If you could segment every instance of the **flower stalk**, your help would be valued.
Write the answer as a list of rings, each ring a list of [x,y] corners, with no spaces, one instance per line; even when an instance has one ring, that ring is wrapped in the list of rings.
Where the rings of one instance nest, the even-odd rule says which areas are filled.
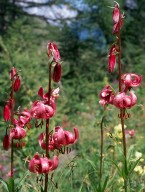
[[[103,125],[105,116],[103,115],[100,125],[100,132],[101,136],[100,149],[101,150],[100,153],[100,168],[99,175],[100,179],[99,177],[100,181],[100,183],[101,185],[102,175],[103,159],[103,154],[104,140],[104,134]]]
[[[118,30],[117,34],[118,42],[118,65],[119,81],[119,92],[122,92],[122,82],[121,78],[122,76],[121,61],[121,36],[120,32],[121,24],[121,15],[119,14]],[[123,144],[123,148],[125,163],[124,161],[125,165],[124,163],[125,169],[125,173],[127,170],[127,162],[126,158],[127,152],[126,147],[127,149],[126,144],[125,130],[124,127],[124,120],[125,108],[121,109],[120,110],[120,117],[122,129],[122,133],[123,139],[122,137]],[[127,192],[127,180],[128,179],[124,178],[124,186],[125,192]]]
[[[51,63],[49,64],[48,65],[48,75],[49,73],[48,80],[48,105],[50,105],[51,89],[52,91],[51,85],[51,81],[52,77],[51,79],[51,73],[52,63]],[[49,146],[49,131],[50,121],[49,117],[46,121],[46,146]],[[48,174],[49,173],[45,174],[45,186],[44,191],[47,192],[48,184]],[[49,158],[49,147],[46,147],[46,157]]]
[[[11,125],[14,126],[14,80],[12,77],[11,95],[11,99],[10,97],[11,105]],[[13,177],[14,172],[13,174],[14,171],[14,150],[13,141],[13,137],[11,140],[11,175],[12,179]]]

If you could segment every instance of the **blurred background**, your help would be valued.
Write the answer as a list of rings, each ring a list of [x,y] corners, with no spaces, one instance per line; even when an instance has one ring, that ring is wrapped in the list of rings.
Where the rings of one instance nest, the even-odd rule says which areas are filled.
[[[38,98],[37,91],[41,85],[47,91],[48,76],[47,61],[48,63],[47,50],[47,42],[55,42],[59,49],[61,55],[63,74],[61,82],[53,86],[55,89],[58,85],[61,90],[60,97],[57,102],[57,112],[54,120],[52,120],[52,126],[60,124],[65,128],[71,128],[75,126],[80,130],[80,139],[78,143],[74,148],[74,154],[72,154],[72,158],[77,155],[76,166],[72,175],[64,170],[65,174],[71,176],[71,181],[70,187],[72,191],[77,191],[83,182],[89,170],[89,166],[86,159],[88,158],[97,162],[99,155],[99,150],[98,150],[100,134],[98,125],[102,116],[103,110],[98,104],[99,99],[98,96],[103,87],[108,83],[112,84],[117,90],[117,67],[112,75],[107,72],[107,59],[108,51],[111,45],[116,39],[112,34],[112,8],[114,4],[113,0],[16,0],[0,0],[0,88],[1,92],[0,97],[0,116],[1,120],[0,124],[1,130],[0,135],[1,141],[5,133],[5,124],[2,119],[5,102],[9,95],[10,82],[9,77],[9,72],[12,66],[16,67],[20,72],[22,83],[21,89],[16,96],[16,107],[29,108],[34,99]],[[140,74],[145,76],[145,0],[122,0],[118,1],[125,16],[121,32],[122,42],[122,68],[124,73],[129,72]],[[140,151],[145,152],[145,146],[143,145],[145,120],[144,102],[145,92],[145,83],[143,77],[143,82],[140,88],[135,91],[138,96],[138,106],[131,111],[133,117],[125,122],[130,129],[136,129],[136,134],[135,139],[130,143],[135,143],[140,147]],[[32,128],[28,133],[26,149],[16,150],[16,161],[22,163],[22,168],[24,163],[20,158],[24,159],[28,154],[32,157],[35,152],[38,144],[37,137],[42,130],[36,130]],[[109,113],[107,121],[109,130],[119,123],[116,110],[113,108]],[[69,183],[60,182],[61,190],[65,192],[66,187]],[[85,185],[89,186],[89,182],[86,178]],[[0,165],[6,161],[1,160]],[[5,156],[4,151],[0,152]],[[17,170],[21,169],[17,166]],[[41,151],[38,146],[38,151]]]

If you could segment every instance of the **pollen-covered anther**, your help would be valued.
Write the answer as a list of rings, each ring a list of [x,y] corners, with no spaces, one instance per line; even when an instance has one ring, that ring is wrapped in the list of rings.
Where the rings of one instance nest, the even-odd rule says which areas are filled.
[[[127,116],[128,114],[128,118],[132,117],[130,116],[132,115],[128,113]]]
[[[121,118],[121,114],[118,114],[118,118]]]
[[[15,143],[15,147],[18,148],[19,148],[19,143],[17,143],[19,142]]]

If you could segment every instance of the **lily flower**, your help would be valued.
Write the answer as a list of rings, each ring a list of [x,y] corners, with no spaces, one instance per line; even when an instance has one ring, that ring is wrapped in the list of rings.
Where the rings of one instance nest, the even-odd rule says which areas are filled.
[[[23,127],[28,123],[29,123],[31,119],[31,115],[29,111],[26,109],[24,109],[24,111],[20,113],[19,119],[17,120],[16,120],[15,124],[19,125],[19,126]]]
[[[112,89],[111,91],[111,87],[108,85],[104,87],[102,91],[101,90],[99,97],[100,95],[101,100],[98,102],[103,106],[106,104],[113,104],[114,95]]]
[[[52,171],[58,167],[58,157],[56,156],[53,157],[53,159],[49,159],[46,157],[42,157],[44,158],[40,157],[40,156],[37,152],[34,156],[29,162],[28,168],[30,172],[36,173],[39,174],[45,173],[46,174],[50,172],[51,171]]]
[[[21,139],[25,137],[26,135],[26,130],[23,128],[17,125],[16,127],[11,129],[10,132],[10,137],[14,139]]]
[[[41,133],[38,138],[39,144],[41,148],[45,150],[46,148],[46,134],[45,133]],[[54,141],[52,137],[53,136],[49,136],[49,144],[48,149],[52,151],[55,149],[60,149],[61,147],[55,145]]]
[[[74,130],[74,134],[69,131],[63,130],[63,128],[59,126],[58,125],[55,129],[55,133],[53,135],[53,139],[55,144],[59,146],[63,146],[64,144],[64,146],[72,144],[75,144],[77,141],[79,137],[79,133],[77,128],[73,128]]]
[[[30,111],[32,116],[33,117],[37,119],[42,119],[40,118],[45,119],[46,119],[50,118],[54,115],[55,111],[52,107],[45,104],[41,101],[35,101],[32,106]]]
[[[126,90],[132,88],[133,87],[137,87],[141,84],[142,80],[142,76],[140,74],[140,76],[136,74],[132,73],[128,73],[130,74],[124,74],[121,76],[122,82],[126,87]]]
[[[116,107],[121,109],[124,108],[130,108],[134,106],[137,102],[137,98],[135,94],[131,91],[130,92],[130,96],[125,94],[125,92],[120,93],[119,91],[118,93],[114,98],[113,103],[115,107],[116,105]]]

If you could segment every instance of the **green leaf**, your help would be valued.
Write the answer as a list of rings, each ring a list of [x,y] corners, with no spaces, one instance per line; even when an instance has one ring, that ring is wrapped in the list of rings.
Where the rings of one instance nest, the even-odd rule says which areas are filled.
[[[14,192],[14,180],[11,176],[9,179],[9,183],[8,181],[9,185],[8,183],[9,190],[10,192]]]
[[[93,161],[89,160],[87,160],[91,165],[94,170],[97,171],[96,166]]]
[[[27,171],[26,172],[22,178],[19,182],[16,187],[16,191],[18,191],[19,192],[26,178],[29,174],[31,172]]]
[[[41,192],[45,192],[44,191],[42,187],[41,185]]]
[[[11,192],[9,190],[8,183],[1,178],[0,177],[0,181],[7,191],[7,192]]]
[[[110,160],[115,166],[117,169],[120,176],[122,177],[122,172],[118,165],[114,162],[114,161]]]
[[[128,176],[131,175],[134,169],[139,162],[142,157],[141,157],[136,161],[134,162],[136,163],[130,164],[129,168],[130,166],[130,169],[128,171]],[[131,163],[132,163],[132,162],[131,161]]]
[[[102,192],[104,192],[108,182],[109,178],[109,176],[107,176],[105,180],[102,188]]]
[[[92,174],[89,174],[89,178],[92,186],[95,192],[97,192],[98,191],[97,186],[98,183],[96,179],[95,178],[94,173],[90,173]]]

